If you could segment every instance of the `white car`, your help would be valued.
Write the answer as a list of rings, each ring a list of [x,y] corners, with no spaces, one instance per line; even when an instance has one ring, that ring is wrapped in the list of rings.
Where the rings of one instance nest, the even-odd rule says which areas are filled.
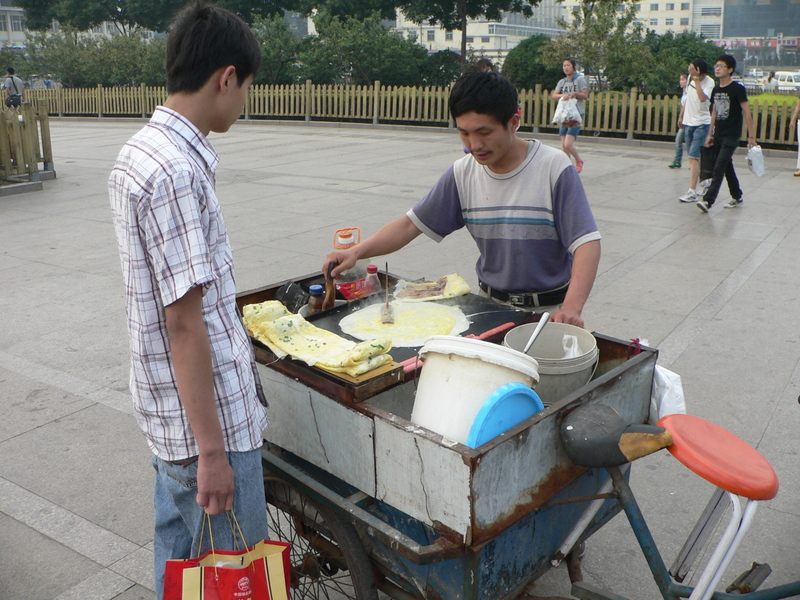
[[[800,71],[777,71],[775,77],[777,80],[777,91],[800,91]]]

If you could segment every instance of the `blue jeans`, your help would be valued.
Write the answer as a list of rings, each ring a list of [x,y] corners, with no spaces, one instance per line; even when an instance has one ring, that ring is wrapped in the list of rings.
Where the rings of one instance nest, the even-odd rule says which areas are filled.
[[[695,126],[684,126],[686,143],[688,148],[688,154],[690,159],[700,160],[700,147],[704,145],[710,126],[708,123],[703,125]]]
[[[152,463],[156,471],[156,480],[154,497],[155,513],[154,555],[156,598],[162,600],[166,560],[197,557],[210,548],[210,539],[207,526],[202,539],[202,547],[198,548],[203,520],[204,510],[196,503],[197,461],[185,467],[166,462],[153,456]],[[228,452],[228,459],[234,471],[234,511],[248,546],[269,538],[264,485],[260,448],[246,452]],[[211,516],[211,525],[214,535],[214,544],[217,549],[232,549],[241,548],[241,538],[237,535],[235,542],[227,514]]]
[[[678,164],[682,163],[684,148],[683,148],[685,136],[685,129],[680,128],[677,133],[675,137],[675,155],[674,162]]]
[[[578,135],[583,125],[578,125],[573,127],[569,127],[559,126],[559,135],[561,136],[570,135],[576,138]]]

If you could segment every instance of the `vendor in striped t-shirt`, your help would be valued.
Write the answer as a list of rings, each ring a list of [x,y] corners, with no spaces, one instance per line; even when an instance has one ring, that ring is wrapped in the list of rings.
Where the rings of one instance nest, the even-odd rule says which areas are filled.
[[[465,146],[470,153],[454,163],[420,202],[405,215],[390,222],[361,243],[349,249],[331,252],[326,258],[323,273],[331,266],[333,277],[353,266],[357,260],[391,253],[403,247],[422,233],[437,241],[466,225],[481,253],[476,268],[482,292],[486,295],[528,310],[550,310],[553,321],[583,326],[582,311],[595,279],[600,256],[600,236],[583,187],[574,166],[565,154],[538,141],[526,141],[515,134],[519,125],[517,92],[510,82],[496,73],[474,72],[462,76],[453,87],[449,101],[450,111]]]

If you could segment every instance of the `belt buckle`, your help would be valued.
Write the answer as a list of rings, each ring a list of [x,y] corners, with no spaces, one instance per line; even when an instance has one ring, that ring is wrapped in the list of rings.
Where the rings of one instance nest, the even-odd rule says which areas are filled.
[[[521,306],[525,306],[526,294],[508,294],[508,302],[511,304]]]

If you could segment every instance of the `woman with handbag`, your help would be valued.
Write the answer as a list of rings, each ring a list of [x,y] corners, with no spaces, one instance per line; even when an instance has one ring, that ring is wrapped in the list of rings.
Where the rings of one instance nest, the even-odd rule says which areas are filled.
[[[24,83],[19,77],[15,76],[15,69],[12,67],[7,67],[7,73],[8,77],[4,83],[3,86],[6,92],[5,106],[9,107],[18,107],[24,100]]]
[[[584,102],[588,97],[588,88],[585,78],[576,71],[576,62],[574,58],[566,58],[563,62],[562,66],[565,77],[559,81],[552,95],[552,99],[563,100],[574,100],[578,113],[577,118],[568,118],[560,122],[559,133],[561,140],[562,150],[569,156],[575,158],[575,167],[579,174],[582,170],[584,162],[580,157],[574,144],[582,125],[584,114]]]

